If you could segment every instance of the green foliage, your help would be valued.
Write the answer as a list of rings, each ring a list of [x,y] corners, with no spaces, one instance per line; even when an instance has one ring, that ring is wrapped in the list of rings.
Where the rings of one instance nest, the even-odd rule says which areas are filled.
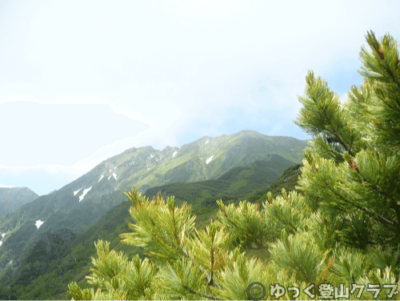
[[[147,268],[154,275],[141,289],[140,298],[161,299],[250,299],[246,292],[249,284],[259,281],[268,289],[270,284],[295,285],[303,289],[312,283],[316,286],[328,283],[336,287],[354,284],[399,285],[398,273],[400,266],[400,185],[398,176],[400,172],[399,148],[400,142],[400,63],[396,42],[388,34],[379,42],[371,31],[366,37],[373,54],[362,49],[364,84],[358,89],[352,86],[348,102],[342,106],[337,95],[329,89],[327,83],[310,72],[306,78],[305,96],[298,98],[303,105],[296,123],[315,138],[305,153],[298,189],[303,193],[281,189],[281,194],[274,198],[272,192],[253,191],[252,197],[261,196],[265,201],[262,208],[258,204],[245,201],[225,205],[221,199],[216,202],[219,207],[216,219],[203,229],[196,230],[195,219],[186,203],[176,208],[174,196],[165,200],[160,196],[150,202],[134,189],[126,195],[132,203],[130,214],[137,224],[131,224],[132,233],[122,234],[125,243],[146,248],[151,261],[158,262],[158,269]],[[96,291],[83,291],[75,284],[71,284],[69,291],[76,299],[97,299],[110,297],[127,298],[123,269],[130,265],[123,256],[110,252],[107,259],[98,243],[98,259],[92,261],[101,271],[92,271],[92,277],[112,277],[114,286],[101,282],[93,283],[101,287]],[[265,261],[247,257],[242,251],[254,247],[269,255]],[[366,298],[392,299],[394,295],[382,290],[377,292],[363,292]],[[314,297],[301,292],[296,298],[310,299]],[[203,192],[201,197],[210,197],[211,193]],[[116,296],[115,291],[120,287],[124,288]],[[295,298],[293,291],[285,297]],[[99,267],[99,261],[108,263]],[[272,294],[263,297],[272,298]]]
[[[220,208],[217,217],[221,224],[221,226],[225,226],[232,235],[231,239],[242,247],[247,248],[251,245],[251,243],[255,244],[257,248],[263,248],[265,243],[270,236],[268,232],[269,229],[267,223],[265,223],[264,218],[259,210],[259,205],[249,203],[246,201],[240,202],[237,207],[232,204],[226,207],[220,199],[217,203]]]
[[[326,83],[311,72],[307,76],[306,97],[299,97],[304,106],[296,123],[316,138],[311,144],[314,148],[305,150],[305,159],[298,188],[303,191],[314,207],[319,207],[325,214],[341,216],[344,224],[343,239],[355,247],[365,249],[369,246],[382,244],[396,246],[400,241],[400,184],[398,175],[400,171],[399,149],[400,133],[398,126],[400,119],[399,98],[400,82],[397,46],[392,38],[386,35],[380,43],[370,31],[367,35],[367,40],[372,50],[371,55],[363,48],[361,55],[364,60],[364,65],[361,72],[365,78],[365,83],[358,89],[354,86],[349,93],[349,100],[342,108],[337,97],[329,89]]]
[[[102,219],[82,234],[77,236],[74,240],[65,250],[65,257],[52,261],[49,256],[43,255],[40,260],[46,268],[46,270],[41,270],[40,275],[36,274],[34,270],[25,270],[31,279],[32,283],[26,286],[20,286],[12,285],[12,294],[20,299],[30,300],[37,299],[70,299],[65,290],[68,283],[75,281],[82,287],[89,287],[89,283],[83,282],[85,278],[90,272],[90,258],[96,254],[96,250],[93,242],[100,239],[110,241],[110,247],[116,251],[123,251],[129,258],[138,254],[140,258],[144,258],[143,251],[141,247],[134,247],[120,242],[119,234],[124,233],[129,231],[128,223],[131,219],[128,211],[130,202],[127,201],[111,209]],[[214,199],[213,203],[209,206],[204,204],[203,199],[193,194],[187,200],[196,215],[196,223],[197,229],[205,229],[208,225],[211,219],[217,219],[218,207]],[[255,257],[264,261],[269,259],[269,255],[264,248],[258,248],[254,245],[244,249],[248,258]],[[239,170],[227,173],[225,178],[236,179],[240,179],[243,175],[242,171],[248,171],[249,167],[244,167]],[[282,183],[278,185],[275,183],[270,186],[286,187],[289,190],[293,189],[294,185],[290,184],[290,179],[284,183],[284,178],[281,177]],[[252,171],[256,166],[261,173],[260,164],[250,165]],[[21,273],[15,280],[17,283],[23,275],[25,274]],[[289,167],[282,175],[288,175],[287,170],[293,170],[293,167]],[[258,200],[261,207],[266,198]],[[36,258],[37,251],[32,252],[32,259]],[[181,186],[187,185],[198,184],[196,183],[186,183]],[[177,199],[176,204],[182,204],[182,201]],[[7,269],[2,269],[0,273],[5,273]],[[227,203],[237,203],[233,200]],[[11,268],[9,268],[10,273],[12,273]],[[229,194],[229,190],[225,191]],[[146,191],[146,195],[150,194]]]
[[[359,88],[353,87],[349,93],[349,101],[342,106],[336,94],[329,89],[327,83],[310,72],[307,76],[305,96],[299,98],[304,106],[296,123],[315,138],[305,152],[297,191],[281,189],[289,180],[297,181],[298,172],[293,168],[281,177],[274,193],[263,191],[265,187],[245,192],[254,198],[255,204],[246,200],[237,203],[219,199],[216,203],[219,209],[207,226],[199,228],[191,206],[170,196],[165,199],[160,195],[150,200],[133,188],[125,194],[131,203],[129,213],[134,222],[129,224],[131,232],[122,234],[123,242],[131,253],[126,255],[114,237],[109,237],[119,251],[110,249],[111,244],[101,239],[95,245],[97,254],[93,259],[89,276],[83,268],[79,276],[88,279],[87,283],[72,280],[67,291],[75,300],[106,299],[213,299],[249,299],[246,288],[255,281],[264,285],[268,292],[262,299],[275,299],[269,285],[298,286],[301,290],[299,297],[288,291],[284,299],[315,299],[302,290],[310,285],[331,284],[337,288],[342,285],[349,286],[354,283],[362,285],[398,285],[400,268],[400,184],[398,175],[400,171],[400,63],[396,42],[387,34],[380,42],[370,31],[366,36],[373,53],[362,50],[364,83]],[[97,231],[82,236],[68,256],[69,265],[89,256],[76,258],[88,250],[84,242],[100,237]],[[230,173],[227,177],[235,178],[235,174],[242,173],[243,178],[237,178],[225,187],[229,190],[244,190],[243,179],[251,176],[244,168]],[[392,295],[384,289],[376,292],[363,291],[362,299],[400,299],[399,293]],[[56,279],[47,288],[51,295],[58,284],[57,273],[62,273],[57,267],[67,263],[53,261],[51,274],[45,274]],[[215,190],[205,189],[190,198],[197,203],[216,196]],[[1,287],[5,295],[24,288],[18,285],[12,289]],[[132,254],[132,250],[138,251],[141,247],[147,257]],[[210,218],[213,211],[208,207],[202,212]],[[41,289],[48,278],[37,279]],[[124,230],[111,222],[106,227]],[[25,298],[36,297],[34,288]],[[210,188],[210,182],[196,187]],[[30,268],[38,267],[33,261]],[[77,271],[80,263],[72,271]]]
[[[271,251],[270,249],[272,259],[271,263],[277,270],[282,269],[287,269],[289,272],[288,277],[294,272],[298,281],[310,283],[320,283],[319,278],[322,274],[327,262],[327,256],[330,250],[329,249],[324,251],[319,249],[318,245],[314,243],[312,235],[306,232],[299,232],[295,234],[287,234],[284,229],[280,238],[277,242],[271,244]]]
[[[325,223],[318,223],[321,219],[320,212],[313,212],[307,205],[304,197],[294,192],[287,193],[283,189],[282,196],[273,199],[270,193],[263,209],[259,211],[258,204],[242,202],[237,206],[231,205],[225,206],[222,201],[217,202],[220,207],[217,220],[204,229],[196,230],[195,225],[195,218],[186,204],[179,208],[175,206],[174,197],[165,200],[161,197],[151,200],[145,198],[133,188],[131,192],[126,194],[132,204],[130,213],[137,223],[130,225],[133,232],[121,235],[126,243],[137,246],[141,245],[148,251],[149,259],[133,258],[130,262],[124,254],[109,250],[109,244],[100,241],[96,244],[97,256],[92,262],[91,276],[86,277],[92,288],[82,289],[75,283],[69,284],[69,293],[76,300],[95,299],[248,299],[246,289],[252,282],[261,282],[266,288],[270,284],[295,285],[304,289],[309,283],[320,284],[328,282],[337,286],[341,283],[362,283],[373,280],[382,283],[399,283],[392,271],[387,268],[386,263],[396,264],[397,260],[389,260],[390,254],[398,254],[388,248],[385,255],[379,255],[381,250],[371,247],[369,255],[350,248],[346,249],[342,242],[337,241],[334,249],[324,248],[324,244],[317,241],[323,238],[313,235],[326,226],[326,233],[330,233],[329,226]],[[266,262],[246,257],[241,248],[248,244],[255,244],[263,242],[259,247],[270,254],[270,261]],[[134,274],[129,275],[127,271],[132,266],[137,267]],[[269,232],[272,228],[275,233],[280,232],[274,240]],[[285,227],[289,220],[293,225],[287,228],[293,232],[288,234]],[[386,266],[382,275],[381,269],[376,266]],[[302,298],[306,299],[310,297],[302,293]],[[375,265],[374,258],[380,258]],[[265,243],[269,249],[263,248]]]

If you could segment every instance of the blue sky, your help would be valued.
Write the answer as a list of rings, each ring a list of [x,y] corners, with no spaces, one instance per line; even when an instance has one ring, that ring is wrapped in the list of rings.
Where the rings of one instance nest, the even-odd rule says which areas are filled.
[[[297,96],[304,93],[306,72],[311,69],[345,100],[345,96],[351,85],[358,85],[363,81],[357,72],[361,65],[359,53],[368,30],[372,30],[380,37],[388,32],[396,39],[400,39],[400,1],[392,1],[133,1],[0,1],[0,186],[28,187],[40,195],[46,194],[67,184],[90,170],[102,161],[132,147],[152,146],[160,150],[167,146],[181,146],[203,137],[230,134],[243,130],[254,130],[266,135],[291,136],[300,139],[310,139],[293,122],[301,107]]]

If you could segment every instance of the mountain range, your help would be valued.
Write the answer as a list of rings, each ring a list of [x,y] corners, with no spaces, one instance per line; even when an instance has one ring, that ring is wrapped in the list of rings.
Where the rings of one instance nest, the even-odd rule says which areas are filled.
[[[213,138],[205,137],[181,147],[167,147],[160,151],[151,147],[133,148],[104,161],[83,176],[52,193],[39,197],[35,200],[22,206],[13,213],[0,219],[0,232],[5,234],[0,249],[0,283],[10,283],[26,285],[32,282],[32,265],[36,264],[35,275],[43,274],[49,267],[40,263],[44,261],[32,250],[46,244],[45,250],[50,250],[53,244],[70,245],[77,237],[101,221],[121,203],[126,204],[125,192],[133,186],[150,197],[155,194],[176,195],[177,201],[192,200],[194,211],[201,215],[209,217],[215,207],[215,200],[219,198],[229,201],[233,201],[252,193],[257,190],[262,191],[268,189],[288,167],[301,162],[303,149],[307,146],[307,142],[288,137],[269,137],[253,131],[244,131],[231,135],[226,135]],[[70,255],[62,252],[68,248],[60,248],[46,258],[60,258]],[[24,279],[26,272],[29,277]]]
[[[33,201],[40,196],[28,188],[25,187],[21,188],[12,188],[0,188],[0,218],[12,213],[22,206],[28,203]]]

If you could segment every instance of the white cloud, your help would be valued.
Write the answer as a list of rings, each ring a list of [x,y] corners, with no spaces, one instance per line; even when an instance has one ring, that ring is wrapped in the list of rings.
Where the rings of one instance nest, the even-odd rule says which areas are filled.
[[[112,4],[108,1],[28,2],[9,2],[3,7],[0,22],[0,112],[9,112],[0,121],[0,128],[7,127],[7,147],[0,150],[0,183],[11,184],[7,179],[25,178],[27,182],[15,182],[17,186],[29,186],[36,173],[40,173],[42,181],[50,172],[60,185],[88,171],[102,161],[129,148],[150,145],[159,150],[167,146],[179,146],[207,135],[214,136],[246,129],[257,130],[270,135],[291,135],[302,139],[306,138],[292,122],[301,107],[296,96],[303,94],[306,74],[309,69],[328,81],[329,86],[340,95],[346,93],[352,84],[360,84],[356,71],[360,67],[359,52],[367,30],[374,30],[379,38],[387,31],[399,40],[400,31],[396,25],[400,3],[396,1],[218,1],[160,2],[155,5],[147,2],[121,1]],[[46,108],[56,104],[63,108],[63,112],[50,114],[43,110],[25,109],[17,114],[3,109],[8,102],[30,101]],[[110,110],[106,113],[98,109],[85,109],[89,104],[95,107],[107,106]],[[151,126],[147,130],[135,128],[134,121]],[[56,126],[48,127],[51,115],[57,116],[53,122]],[[69,106],[76,108],[67,114]],[[94,133],[105,133],[95,138]],[[38,184],[37,191],[45,189]],[[61,187],[49,187],[49,191]]]
[[[30,102],[8,102],[0,104],[0,128],[9,128],[2,138],[2,146],[0,150],[0,165],[13,166],[36,166],[42,164],[62,165],[71,166],[79,160],[85,159],[102,147],[112,144],[114,141],[134,136],[146,129],[147,125],[114,113],[108,105],[98,104],[99,105],[41,104]]]

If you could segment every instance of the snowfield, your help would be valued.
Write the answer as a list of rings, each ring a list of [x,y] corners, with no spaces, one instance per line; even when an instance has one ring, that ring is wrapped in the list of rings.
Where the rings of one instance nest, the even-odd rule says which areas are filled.
[[[91,187],[86,189],[85,189],[82,194],[79,198],[79,202],[81,202],[84,198],[87,193],[93,188]]]
[[[44,222],[40,220],[37,220],[35,224],[38,230],[40,227]]]

